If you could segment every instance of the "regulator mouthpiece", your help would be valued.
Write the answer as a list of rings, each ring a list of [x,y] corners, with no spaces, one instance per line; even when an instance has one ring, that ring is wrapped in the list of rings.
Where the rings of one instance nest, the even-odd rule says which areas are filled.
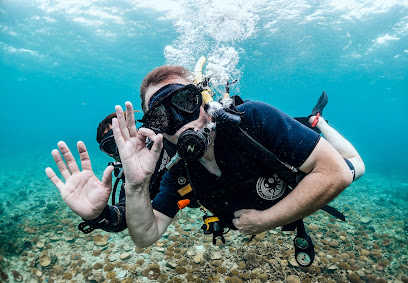
[[[195,131],[192,129],[188,129],[182,133],[179,138],[177,146],[178,146],[177,152],[179,156],[183,159],[187,161],[191,161],[199,159],[203,157],[207,149],[209,142],[208,140],[210,136],[202,131]]]

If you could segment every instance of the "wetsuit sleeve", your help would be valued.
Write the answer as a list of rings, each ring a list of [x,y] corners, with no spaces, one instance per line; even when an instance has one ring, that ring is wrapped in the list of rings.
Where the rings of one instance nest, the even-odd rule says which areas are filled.
[[[240,111],[244,112],[243,123],[242,127],[254,138],[284,161],[296,167],[298,167],[304,163],[311,153],[320,139],[320,135],[300,123],[288,115],[268,104],[261,102],[251,101],[243,104],[237,107]]]
[[[152,203],[152,208],[162,213],[173,219],[179,210],[177,203],[181,198],[180,194],[177,191],[179,187],[177,183],[177,179],[173,170],[169,170],[171,171],[166,172],[161,180],[159,193],[157,194]]]
[[[125,205],[125,194],[124,185],[122,185],[119,198],[119,202],[111,206],[107,205],[103,211],[96,219],[89,221],[85,221],[85,223],[93,227],[102,229],[102,230],[110,232],[118,232],[122,231],[127,228],[126,220]]]

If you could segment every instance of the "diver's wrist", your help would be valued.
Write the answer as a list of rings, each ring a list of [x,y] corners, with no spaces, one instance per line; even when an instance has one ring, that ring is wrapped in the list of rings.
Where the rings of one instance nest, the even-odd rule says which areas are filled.
[[[131,197],[134,195],[143,195],[147,193],[149,196],[149,191],[150,177],[149,180],[142,183],[137,184],[135,183],[131,183],[125,182],[125,193],[127,197]]]
[[[102,210],[98,210],[93,213],[92,215],[81,217],[84,221],[98,221],[104,218],[107,214],[109,210],[109,205],[106,205]]]
[[[260,220],[261,225],[265,227],[265,231],[274,229],[278,227],[278,225],[276,225],[276,221],[274,220],[273,213],[272,215],[269,211],[269,209],[262,211],[259,218]]]

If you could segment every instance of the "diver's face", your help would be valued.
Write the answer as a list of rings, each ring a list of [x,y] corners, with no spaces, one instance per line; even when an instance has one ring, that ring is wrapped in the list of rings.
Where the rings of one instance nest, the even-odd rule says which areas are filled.
[[[165,138],[174,144],[177,144],[178,139],[181,133],[190,128],[193,128],[194,130],[198,130],[202,129],[205,125],[211,121],[211,117],[204,110],[204,103],[200,108],[200,112],[198,118],[186,124],[176,131],[175,135],[170,135],[166,133],[162,133]],[[179,84],[188,85],[192,82],[184,78],[172,78],[155,85],[151,85],[146,89],[145,98],[145,108],[148,109],[148,103],[153,94],[163,87],[169,84]]]
[[[112,130],[112,126],[113,125],[109,124],[108,128],[107,128],[103,131],[102,140],[109,131]],[[118,155],[108,155],[111,157],[116,161],[120,162],[120,156]]]

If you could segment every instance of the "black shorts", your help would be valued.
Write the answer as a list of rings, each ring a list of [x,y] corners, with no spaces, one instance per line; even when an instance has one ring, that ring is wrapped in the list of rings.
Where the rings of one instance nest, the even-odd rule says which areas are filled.
[[[344,160],[345,160],[347,164],[350,169],[353,176],[353,182],[355,179],[355,169],[353,165],[349,160],[344,158]]]

